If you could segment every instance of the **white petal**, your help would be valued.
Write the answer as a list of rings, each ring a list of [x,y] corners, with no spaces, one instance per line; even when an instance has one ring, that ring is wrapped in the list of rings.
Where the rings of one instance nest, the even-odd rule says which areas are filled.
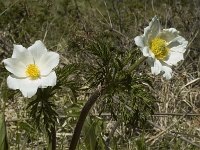
[[[163,31],[165,31],[170,32],[177,35],[179,34],[179,31],[174,28],[170,28],[168,29],[163,29]]]
[[[161,71],[162,69],[162,65],[160,61],[156,59],[155,60],[153,66],[152,65],[151,70],[152,74],[158,75]]]
[[[171,66],[172,65],[177,65],[178,62],[182,60],[184,60],[183,55],[183,53],[175,52],[173,52],[171,51],[167,59],[167,60],[164,61],[165,63]]]
[[[145,40],[143,41],[149,42],[158,35],[161,29],[160,24],[160,23],[157,17],[155,16],[149,24],[149,26],[144,29],[144,36]],[[148,44],[147,42],[146,44]]]
[[[144,39],[143,34],[142,36],[138,36],[134,38],[135,44],[140,47],[144,47]]]
[[[35,95],[39,86],[41,81],[39,80],[31,80],[27,78],[24,79],[16,78],[13,76],[9,76],[7,79],[7,83],[9,88],[14,89],[19,89],[22,93],[24,97],[26,97],[30,98],[34,95]]]
[[[24,79],[19,81],[20,86],[20,90],[22,93],[24,97],[26,97],[30,98],[34,95],[36,94],[37,90],[40,85],[40,81],[41,83],[40,79],[36,80],[31,80],[28,78]]]
[[[176,39],[180,37],[175,37],[177,38],[174,38],[171,42],[167,44],[167,47],[170,49],[174,47],[176,47],[182,44]]]
[[[48,52],[44,55],[43,55],[37,65],[39,66],[41,73],[42,76],[45,76],[49,74],[52,70],[54,68],[58,65],[59,61],[59,54],[58,54],[54,52]]]
[[[145,47],[142,49],[141,49],[144,56],[147,57],[151,57],[151,56],[150,52],[149,47],[145,46],[147,47]]]
[[[168,43],[169,43],[174,39],[179,36],[179,31],[178,31],[174,28],[170,28],[168,29],[164,29],[160,32],[158,36],[162,39],[164,40]]]
[[[27,49],[21,45],[15,45],[14,43],[13,55],[12,53],[12,58],[17,58],[18,54],[19,53],[27,51]]]
[[[16,58],[26,66],[30,64],[33,64],[34,63],[33,58],[31,54],[27,49],[26,51],[20,52],[15,52],[15,58]]]
[[[9,88],[15,90],[20,88],[20,87],[19,80],[20,82],[19,78],[17,78],[13,75],[9,75],[7,79],[7,84]]]
[[[178,52],[183,53],[186,51],[186,46],[187,48],[188,41],[187,41],[181,36],[179,36],[176,38],[172,41],[171,41],[167,47],[171,48],[170,49],[170,51]]]
[[[34,60],[36,63],[40,60],[41,56],[47,53],[47,50],[45,46],[42,42],[43,41],[37,40],[39,41],[36,41],[33,45],[28,48],[28,49],[31,53],[34,59]]]
[[[153,57],[151,58],[156,59],[154,54],[150,49],[149,52],[149,57]]]
[[[164,66],[163,64],[162,69],[163,73],[164,71],[163,77],[165,77],[168,81],[172,76],[172,69],[168,66]]]
[[[26,75],[25,71],[26,67],[25,64],[24,64],[19,60],[16,58],[10,58],[3,60],[4,65],[5,63],[5,68],[10,72],[16,76],[19,77],[26,77]]]
[[[145,57],[149,57],[150,56],[149,51],[149,49],[146,45],[145,47],[144,40],[143,34],[142,36],[138,36],[134,38],[135,44],[140,47],[140,49]]]
[[[168,65],[164,63],[159,61],[160,60],[154,60],[153,58],[149,57],[148,57],[147,61],[150,66],[152,66],[151,68],[152,70],[153,68],[152,73],[156,75],[160,73],[163,73],[163,77],[167,78],[165,79],[170,79],[172,76],[172,69]]]
[[[56,85],[56,81],[57,79],[55,71],[51,72],[48,76],[42,77],[41,78],[41,83],[40,87],[43,88],[50,86],[55,86]]]

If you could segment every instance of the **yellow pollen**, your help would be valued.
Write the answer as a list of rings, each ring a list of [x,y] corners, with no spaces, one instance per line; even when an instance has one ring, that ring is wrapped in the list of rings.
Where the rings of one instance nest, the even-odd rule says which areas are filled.
[[[167,49],[166,42],[166,41],[160,38],[155,38],[151,41],[150,45],[152,46],[150,47],[152,52],[153,52],[156,58],[162,60],[168,55],[169,49],[168,47]]]
[[[27,67],[26,71],[26,75],[29,77],[30,77],[30,79],[34,80],[39,78],[40,76],[40,71],[37,65],[33,64],[29,64]]]

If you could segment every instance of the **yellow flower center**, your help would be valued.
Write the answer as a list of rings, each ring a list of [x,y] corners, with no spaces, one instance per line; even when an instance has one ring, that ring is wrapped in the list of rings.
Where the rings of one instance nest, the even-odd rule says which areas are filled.
[[[151,41],[150,45],[152,46],[150,47],[152,52],[153,52],[156,58],[162,60],[168,55],[169,49],[166,45],[167,45],[165,40],[164,40],[160,38],[155,38]]]
[[[30,76],[30,79],[34,80],[39,78],[40,76],[40,71],[37,65],[33,64],[29,64],[26,70],[26,74],[29,78]]]

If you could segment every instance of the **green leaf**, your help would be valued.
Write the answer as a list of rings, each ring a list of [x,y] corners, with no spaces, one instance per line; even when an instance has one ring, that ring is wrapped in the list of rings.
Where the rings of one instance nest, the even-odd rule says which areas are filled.
[[[85,136],[84,141],[86,145],[87,149],[88,150],[94,150],[97,142],[96,140],[95,127],[95,126],[90,119],[91,118],[87,118],[84,124],[84,138]]]
[[[140,139],[137,140],[136,143],[138,149],[141,150],[147,150],[147,148],[145,144],[145,141],[144,136],[143,134],[140,138]]]
[[[0,150],[7,150],[8,148],[7,134],[6,130],[6,126],[4,114],[0,114]]]
[[[86,120],[83,127],[83,131],[84,143],[86,147],[85,149],[90,150],[100,149],[101,150],[106,150],[105,140],[103,139],[102,134],[102,133],[104,129],[104,124],[102,120],[100,119],[102,118],[88,116],[86,119]]]

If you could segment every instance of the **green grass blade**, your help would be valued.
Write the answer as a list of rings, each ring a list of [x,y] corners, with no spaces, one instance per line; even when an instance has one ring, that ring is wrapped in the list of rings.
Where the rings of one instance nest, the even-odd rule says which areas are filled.
[[[6,126],[4,114],[0,114],[0,149],[3,150],[8,150],[8,144],[7,137]]]

